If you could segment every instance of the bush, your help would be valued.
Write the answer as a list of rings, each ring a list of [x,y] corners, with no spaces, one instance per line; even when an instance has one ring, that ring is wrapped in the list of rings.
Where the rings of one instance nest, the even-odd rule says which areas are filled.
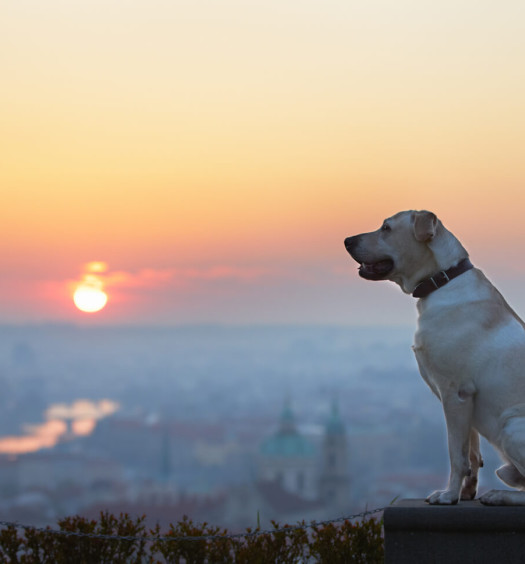
[[[144,524],[145,516],[134,519],[123,513],[118,517],[102,512],[99,520],[88,520],[80,516],[68,517],[57,522],[62,534],[50,529],[22,528],[12,525],[0,530],[0,563],[20,564],[128,564],[153,563],[219,564],[223,563],[251,564],[315,562],[335,564],[342,563],[355,563],[378,564],[383,562],[384,552],[381,521],[371,518],[355,523],[349,521],[321,525],[301,523],[299,527],[279,526],[277,522],[272,522],[274,529],[270,532],[248,529],[245,535],[229,535],[227,531],[205,524],[195,524],[186,517],[175,525],[171,524],[167,533],[161,535],[160,526],[147,531]],[[202,537],[202,540],[184,540],[184,537]],[[133,537],[129,539],[106,538],[110,537]]]

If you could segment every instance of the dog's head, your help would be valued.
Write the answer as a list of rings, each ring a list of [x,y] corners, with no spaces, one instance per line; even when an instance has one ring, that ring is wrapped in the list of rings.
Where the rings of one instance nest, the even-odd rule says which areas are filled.
[[[390,280],[398,283],[404,292],[411,293],[420,281],[431,276],[440,270],[444,270],[452,266],[468,255],[457,239],[445,228],[434,213],[427,211],[404,211],[386,219],[378,230],[350,237],[345,240],[345,247],[352,257],[360,264],[359,275],[368,280]]]

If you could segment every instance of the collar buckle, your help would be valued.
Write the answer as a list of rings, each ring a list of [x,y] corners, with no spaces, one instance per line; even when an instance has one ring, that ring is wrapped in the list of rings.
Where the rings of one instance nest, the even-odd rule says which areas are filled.
[[[422,281],[417,285],[412,293],[413,297],[420,298],[425,297],[434,291],[444,286],[454,278],[473,268],[472,264],[468,258],[464,258],[457,265],[452,267],[447,270],[443,270],[428,279]]]
[[[429,279],[434,284],[436,290],[448,283],[450,280],[449,276],[448,276],[446,271],[441,271]]]

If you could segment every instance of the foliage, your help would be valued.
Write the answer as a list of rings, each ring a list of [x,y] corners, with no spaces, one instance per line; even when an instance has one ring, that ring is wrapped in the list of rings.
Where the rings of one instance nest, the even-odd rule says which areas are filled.
[[[336,564],[354,563],[359,564],[379,564],[384,562],[384,547],[380,522],[370,519],[353,525],[350,521],[346,521],[340,525],[329,524],[322,527],[313,527],[313,537],[310,542],[310,549],[309,554],[317,562]]]
[[[29,527],[24,528],[9,526],[0,530],[0,563],[19,564],[69,564],[73,562],[80,564],[155,564],[160,563],[213,564],[265,564],[270,563],[297,564],[301,562],[338,563],[359,563],[374,564],[383,562],[384,552],[381,522],[372,518],[355,523],[348,521],[336,524],[316,525],[307,528],[304,522],[299,524],[305,528],[292,528],[288,531],[281,531],[278,523],[272,522],[274,529],[270,532],[248,529],[244,536],[230,536],[227,531],[206,524],[196,524],[186,517],[163,533],[158,525],[152,530],[146,530],[144,516],[133,519],[127,514],[122,514],[118,517],[102,512],[98,521],[88,520],[80,516],[69,517],[58,521],[59,530],[64,532],[125,537],[135,537],[131,539],[93,538],[67,534],[58,534],[50,529],[40,530]],[[173,537],[178,540],[146,539],[151,536]],[[179,540],[180,537],[201,537],[202,540]]]

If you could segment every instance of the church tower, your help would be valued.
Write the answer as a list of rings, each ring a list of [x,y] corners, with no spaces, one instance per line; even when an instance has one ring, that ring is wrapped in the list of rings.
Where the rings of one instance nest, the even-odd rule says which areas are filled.
[[[262,482],[272,482],[278,484],[283,490],[296,495],[306,500],[314,500],[317,496],[317,481],[316,477],[317,463],[317,453],[314,444],[299,432],[295,424],[295,418],[288,399],[281,414],[279,427],[276,432],[262,443],[260,450],[258,479]]]
[[[341,419],[337,403],[334,401],[331,408],[331,412],[326,424],[322,447],[322,466],[320,478],[319,489],[320,499],[327,505],[331,507],[339,507],[344,510],[348,506],[349,498],[348,450],[347,439],[344,425]]]

